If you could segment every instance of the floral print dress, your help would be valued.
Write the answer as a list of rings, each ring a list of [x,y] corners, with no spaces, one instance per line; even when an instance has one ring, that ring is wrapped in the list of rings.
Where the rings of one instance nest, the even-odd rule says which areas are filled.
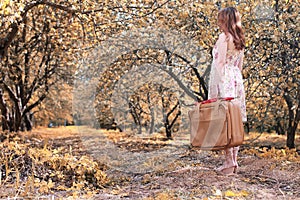
[[[239,100],[241,108],[242,119],[243,123],[247,121],[244,88],[242,75],[241,71],[239,67],[243,61],[243,56],[244,52],[241,50],[226,50],[226,52],[220,52],[219,48],[218,41],[213,49],[213,60],[211,68],[210,76],[209,81],[209,86],[208,99],[220,97],[233,97]],[[226,54],[224,67],[220,71],[220,66],[218,69],[218,60],[220,56],[220,53]]]

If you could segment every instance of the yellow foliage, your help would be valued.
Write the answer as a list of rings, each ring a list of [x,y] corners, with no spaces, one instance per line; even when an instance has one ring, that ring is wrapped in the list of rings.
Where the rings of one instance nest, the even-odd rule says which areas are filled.
[[[155,200],[174,200],[179,198],[175,198],[174,194],[171,192],[161,192],[157,194],[156,193]]]
[[[235,192],[231,190],[228,190],[224,192],[224,195],[227,197],[245,197],[249,196],[250,193],[249,192],[244,190],[237,192]]]
[[[268,149],[265,147],[261,148],[252,148],[244,150],[243,152],[247,154],[255,155],[262,158],[272,158],[281,161],[299,161],[300,159],[300,157],[296,150],[297,149],[291,149],[287,148],[283,149],[277,149],[274,147],[270,148],[272,149]]]
[[[54,184],[51,179],[48,181],[44,181],[44,180],[40,182],[39,181],[34,185],[37,186],[38,189],[40,193],[45,194],[45,193],[49,193],[50,190],[54,188]]]
[[[221,198],[226,197],[224,198],[229,197],[246,197],[250,195],[250,192],[246,191],[247,190],[235,191],[231,190],[227,190],[223,192],[219,189],[215,189],[214,193],[212,194],[216,197]],[[212,197],[214,200],[213,196]]]
[[[76,191],[88,191],[90,187],[100,187],[108,182],[106,175],[99,167],[97,163],[91,158],[87,156],[82,156],[80,157],[74,156],[68,153],[63,153],[63,149],[52,149],[51,146],[40,148],[31,146],[30,143],[25,144],[20,138],[16,137],[16,141],[10,139],[11,141],[6,140],[0,143],[0,147],[2,151],[0,155],[0,163],[5,163],[5,176],[0,178],[2,182],[11,179],[15,182],[16,189],[23,185],[25,189],[22,194],[26,196],[30,195],[30,193],[34,193],[35,189],[42,194],[46,194],[51,193],[53,189],[57,190]],[[21,175],[24,176],[24,174],[29,174],[27,177],[27,181],[22,182]],[[76,182],[68,183],[75,177]]]

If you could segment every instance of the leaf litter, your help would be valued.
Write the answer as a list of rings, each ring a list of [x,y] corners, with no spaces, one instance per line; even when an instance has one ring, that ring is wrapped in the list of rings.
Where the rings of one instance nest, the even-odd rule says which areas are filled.
[[[188,143],[188,134],[177,133],[172,140],[166,140],[163,134],[158,134],[142,137],[129,133],[101,130],[104,136],[103,141],[107,140],[123,154],[119,164],[117,159],[113,165],[103,162],[93,155],[93,150],[101,151],[102,147],[97,142],[98,137],[93,134],[83,136],[74,128],[63,127],[52,129],[39,129],[26,133],[15,134],[1,133],[1,155],[0,198],[14,197],[34,199],[38,198],[51,199],[143,199],[147,200],[166,199],[300,199],[300,158],[298,150],[285,148],[284,137],[273,134],[264,134],[253,142],[252,138],[256,138],[258,133],[251,133],[246,136],[245,144],[241,146],[239,156],[239,169],[237,174],[230,176],[218,175],[214,169],[222,164],[223,156],[221,151],[202,151],[196,148],[191,148]],[[131,157],[135,154],[139,154],[143,157],[147,157],[143,163],[136,161]],[[85,141],[94,141],[91,146],[87,148]],[[300,144],[298,136],[295,144]],[[148,157],[144,155],[148,154],[156,156]],[[124,162],[127,158],[128,162]]]

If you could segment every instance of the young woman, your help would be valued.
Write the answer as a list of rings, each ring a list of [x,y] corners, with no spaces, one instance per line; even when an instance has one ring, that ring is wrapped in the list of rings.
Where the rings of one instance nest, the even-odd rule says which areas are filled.
[[[237,10],[233,7],[228,7],[219,11],[218,16],[218,26],[222,32],[219,37],[213,49],[213,59],[209,83],[208,99],[220,97],[234,97],[240,101],[242,119],[245,123],[246,117],[245,96],[242,75],[242,66],[245,44],[244,34],[242,29],[240,16]],[[237,158],[239,147],[224,149],[225,155],[225,161],[222,166],[217,169],[220,172],[227,174],[235,173],[238,167]]]

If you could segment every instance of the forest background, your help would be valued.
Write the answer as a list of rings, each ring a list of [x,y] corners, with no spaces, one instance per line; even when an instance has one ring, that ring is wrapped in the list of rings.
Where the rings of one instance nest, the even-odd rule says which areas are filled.
[[[170,139],[177,135],[188,133],[189,123],[187,113],[195,101],[207,100],[207,83],[212,59],[211,52],[219,33],[216,21],[218,9],[228,6],[235,6],[241,14],[243,27],[245,31],[246,44],[243,74],[246,92],[248,121],[246,131],[274,133],[286,136],[286,146],[291,149],[295,148],[296,137],[299,132],[300,110],[299,24],[299,4],[297,0],[281,0],[191,1],[187,0],[177,1],[168,0],[162,1],[85,1],[39,0],[33,1],[19,0],[13,1],[1,0],[0,51],[1,66],[0,94],[1,122],[4,138],[14,136],[15,132],[30,131],[42,126],[47,127],[71,125],[89,126],[96,128],[114,129],[135,135],[154,137],[156,133],[162,133],[166,138]],[[2,164],[6,172],[4,177],[8,177],[8,164]]]

